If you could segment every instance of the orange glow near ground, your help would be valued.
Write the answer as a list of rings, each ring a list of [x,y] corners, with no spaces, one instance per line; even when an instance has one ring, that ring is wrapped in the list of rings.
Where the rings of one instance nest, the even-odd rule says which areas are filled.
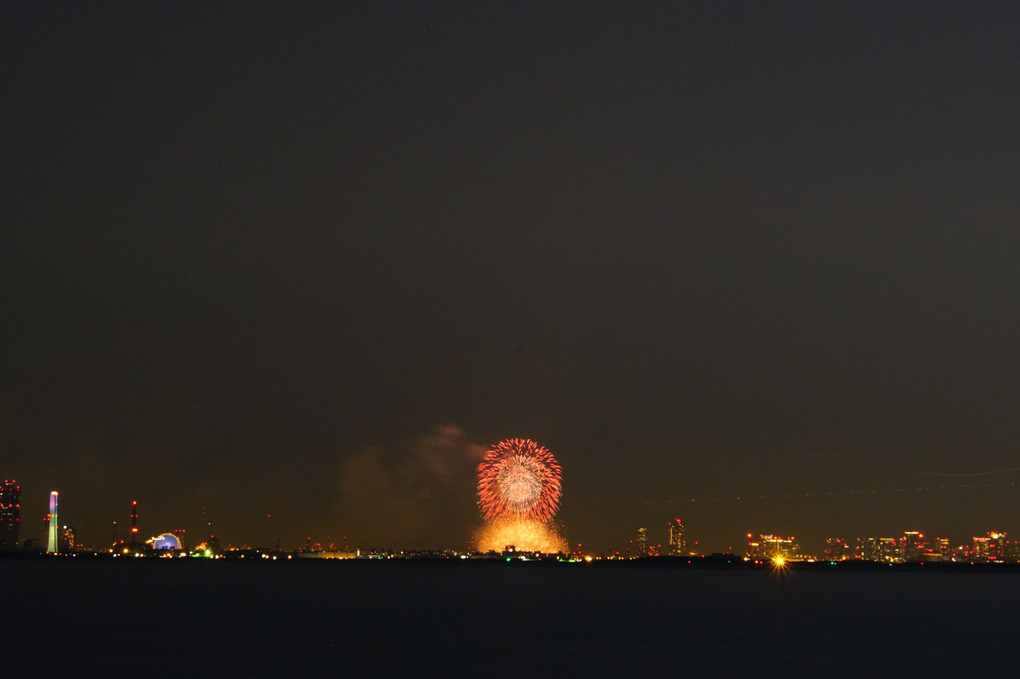
[[[537,551],[545,553],[567,552],[567,543],[559,534],[555,526],[550,523],[545,524],[524,519],[501,519],[484,524],[474,535],[474,542],[478,551],[483,552],[493,551],[500,552],[511,544],[519,551]]]

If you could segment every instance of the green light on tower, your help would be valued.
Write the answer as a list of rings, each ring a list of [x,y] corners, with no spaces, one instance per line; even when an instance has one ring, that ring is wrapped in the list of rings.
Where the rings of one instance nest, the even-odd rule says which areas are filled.
[[[52,491],[50,495],[49,504],[49,525],[48,536],[47,553],[56,553],[59,551],[58,536],[58,491]]]

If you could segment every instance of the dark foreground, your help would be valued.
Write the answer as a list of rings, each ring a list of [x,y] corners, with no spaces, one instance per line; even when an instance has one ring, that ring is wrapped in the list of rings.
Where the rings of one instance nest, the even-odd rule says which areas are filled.
[[[345,676],[520,676],[642,674],[657,676],[942,676],[994,671],[1012,674],[1016,665],[1014,640],[1020,615],[1020,574],[1014,569],[941,572],[710,569],[547,567],[538,564],[374,562],[211,562],[200,560],[154,560],[0,559],[0,584],[6,676],[25,676],[28,672],[133,674]]]

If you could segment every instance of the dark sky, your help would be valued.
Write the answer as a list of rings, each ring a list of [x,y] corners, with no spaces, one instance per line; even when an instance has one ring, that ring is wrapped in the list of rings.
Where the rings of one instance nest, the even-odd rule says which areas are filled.
[[[61,491],[63,516],[89,545],[104,546],[138,499],[146,535],[181,527],[198,536],[209,522],[224,543],[297,546],[308,536],[364,547],[463,547],[477,524],[473,469],[483,448],[507,436],[531,437],[550,448],[564,467],[564,494],[559,518],[569,541],[597,551],[623,547],[639,525],[662,541],[668,518],[681,515],[704,551],[738,548],[746,531],[794,534],[813,552],[825,536],[894,535],[912,528],[961,540],[994,529],[1020,533],[1018,487],[1020,468],[1020,13],[1013,3],[849,2],[491,3],[10,3],[0,8],[0,210],[0,475],[22,482],[24,537],[42,537],[48,491]]]

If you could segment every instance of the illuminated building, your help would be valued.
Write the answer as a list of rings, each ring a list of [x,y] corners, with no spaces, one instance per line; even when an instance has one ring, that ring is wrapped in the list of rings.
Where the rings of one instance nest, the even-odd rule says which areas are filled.
[[[975,561],[1002,561],[1005,550],[1005,543],[1006,533],[993,531],[988,533],[984,536],[972,538],[971,559]]]
[[[901,541],[900,555],[903,560],[908,561],[919,561],[926,550],[926,544],[924,538],[924,534],[917,531],[906,531]]]
[[[877,538],[878,544],[878,549],[876,561],[893,562],[899,562],[903,561],[902,553],[899,544],[895,538],[888,537],[886,538]]]
[[[863,540],[860,551],[861,559],[869,561],[890,563],[903,562],[901,547],[901,541],[891,537],[880,538],[878,537],[868,537]]]
[[[19,545],[20,517],[20,499],[21,489],[15,480],[4,480],[0,488],[0,549],[14,549]]]
[[[761,534],[756,537],[749,532],[747,536],[748,542],[745,554],[747,558],[758,560],[773,560],[780,557],[786,559],[797,556],[799,549],[794,537],[784,538],[768,534]]]
[[[854,558],[854,551],[849,542],[841,538],[826,538],[826,545],[824,553],[826,558],[831,561],[839,561],[848,560]]]
[[[73,552],[77,545],[75,539],[75,532],[73,527],[64,525],[60,534],[60,551]]]
[[[989,560],[990,547],[989,545],[990,539],[987,537],[976,536],[972,538],[972,543],[970,551],[970,558],[975,561]]]
[[[674,518],[667,524],[668,536],[668,554],[672,556],[681,556],[687,554],[687,549],[684,524],[680,518]]]
[[[947,561],[951,559],[951,555],[950,542],[948,538],[936,537],[931,540],[927,550],[923,558],[927,561]]]
[[[637,536],[635,545],[636,547],[636,555],[641,556],[647,556],[649,552],[647,532],[647,528],[641,526],[637,531]]]
[[[59,553],[58,514],[58,492],[53,490],[50,494],[49,505],[49,513],[48,517],[49,525],[48,532],[47,553]]]
[[[999,561],[1003,560],[1005,552],[1006,533],[999,531],[992,531],[986,534],[990,538],[989,547],[989,559]]]
[[[745,550],[745,556],[750,559],[760,558],[764,558],[762,545],[758,540],[754,538],[752,533],[746,534],[747,540],[747,546]]]

